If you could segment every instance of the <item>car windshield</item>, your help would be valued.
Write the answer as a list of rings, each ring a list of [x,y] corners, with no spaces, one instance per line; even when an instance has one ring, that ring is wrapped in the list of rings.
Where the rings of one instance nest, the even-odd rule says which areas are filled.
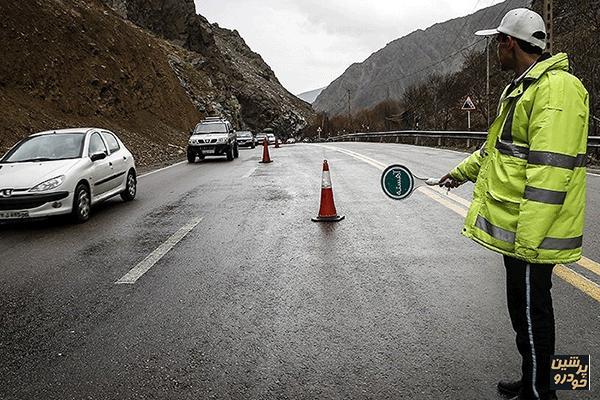
[[[252,136],[252,134],[248,132],[239,132],[238,134],[237,132],[237,137],[240,138],[251,138]]]
[[[255,136],[258,138],[262,138],[266,137],[266,134],[262,133],[260,133]]]
[[[43,161],[47,161],[80,158],[82,153],[85,133],[60,133],[29,137],[25,139],[15,146],[2,160],[2,162],[9,163]]]
[[[195,129],[194,132],[196,134],[223,133],[227,133],[228,131],[226,124],[222,123],[205,123],[201,124],[198,124]]]

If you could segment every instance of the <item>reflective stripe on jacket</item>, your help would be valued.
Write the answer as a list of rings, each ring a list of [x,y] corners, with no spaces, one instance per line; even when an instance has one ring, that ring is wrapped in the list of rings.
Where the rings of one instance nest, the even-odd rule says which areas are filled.
[[[568,72],[569,66],[567,54],[561,53],[551,57],[540,60],[513,90],[505,90],[496,119],[490,127],[485,145],[466,159],[450,173],[453,178],[461,181],[470,180],[475,182],[473,201],[466,218],[463,234],[494,251],[533,263],[557,264],[575,262],[581,258],[586,196],[586,171],[585,167],[589,118],[589,104],[588,93],[579,80]]]

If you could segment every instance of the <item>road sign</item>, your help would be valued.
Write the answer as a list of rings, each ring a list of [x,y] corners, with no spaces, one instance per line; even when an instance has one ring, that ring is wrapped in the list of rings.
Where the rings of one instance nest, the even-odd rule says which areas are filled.
[[[391,165],[382,173],[381,181],[382,189],[387,196],[395,200],[402,200],[408,198],[412,193],[415,187],[415,183],[414,178],[409,169],[401,165]]]
[[[472,111],[477,109],[476,108],[470,96],[468,96],[465,101],[462,107],[462,110]]]

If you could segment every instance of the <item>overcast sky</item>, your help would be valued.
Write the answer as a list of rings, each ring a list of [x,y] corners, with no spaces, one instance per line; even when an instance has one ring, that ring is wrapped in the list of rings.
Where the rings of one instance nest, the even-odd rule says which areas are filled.
[[[416,1],[384,0],[195,0],[197,12],[212,22],[216,22],[222,27],[238,30],[252,50],[260,54],[271,67],[280,81],[289,91],[296,94],[326,86],[344,72],[352,63],[364,61],[367,57],[393,40],[406,35],[419,28],[424,29],[436,23],[470,14],[479,9],[502,2],[502,0],[424,0]]]

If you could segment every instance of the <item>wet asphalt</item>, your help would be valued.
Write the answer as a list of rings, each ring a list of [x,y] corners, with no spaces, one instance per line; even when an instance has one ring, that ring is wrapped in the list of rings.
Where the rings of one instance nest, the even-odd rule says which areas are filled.
[[[463,217],[418,191],[402,203],[387,199],[380,190],[380,169],[331,147],[353,150],[385,164],[402,163],[421,175],[440,176],[466,155],[448,150],[388,144],[334,143],[327,146],[298,144],[270,150],[274,163],[258,165],[261,150],[242,149],[234,162],[214,158],[194,165],[185,163],[140,178],[137,199],[129,204],[115,198],[95,208],[90,222],[77,226],[62,218],[0,225],[0,399],[503,399],[494,391],[498,379],[518,377],[520,366],[505,302],[504,273],[501,257],[460,236]],[[559,278],[554,276],[554,303],[557,322],[557,352],[563,354],[592,354],[592,361],[600,356],[600,303]],[[134,285],[115,285],[116,281],[187,223],[200,216],[203,220]],[[590,175],[585,251],[587,257],[600,262],[600,177]],[[337,209],[347,219],[334,225],[310,222],[318,212],[322,161],[329,160]],[[600,399],[596,392],[560,393],[560,399]],[[465,185],[453,193],[469,201],[473,185]],[[572,267],[600,285],[600,277]]]

